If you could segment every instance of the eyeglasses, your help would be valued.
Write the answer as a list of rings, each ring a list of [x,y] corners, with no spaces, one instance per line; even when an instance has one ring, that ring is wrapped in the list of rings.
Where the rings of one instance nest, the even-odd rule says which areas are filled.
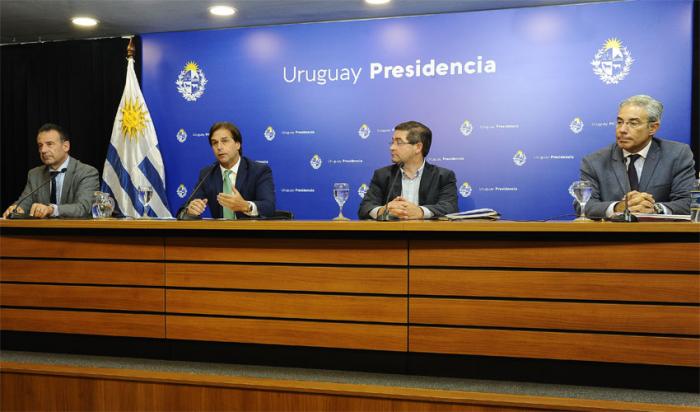
[[[394,145],[394,144],[400,147],[401,146],[409,144],[412,145],[417,144],[401,140],[395,139],[390,142],[390,147]]]
[[[616,125],[617,129],[622,127],[626,124],[629,128],[635,129],[645,124],[650,123],[647,121],[648,122],[643,122],[635,119],[627,121],[622,120],[618,118]]]

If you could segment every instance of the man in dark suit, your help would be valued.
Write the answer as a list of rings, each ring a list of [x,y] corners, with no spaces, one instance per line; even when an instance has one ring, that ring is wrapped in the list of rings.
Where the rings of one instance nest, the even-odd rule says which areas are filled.
[[[431,146],[432,132],[427,126],[415,121],[408,121],[395,126],[391,147],[391,159],[394,164],[375,171],[369,188],[360,205],[358,214],[360,219],[383,219],[387,218],[410,219],[429,219],[458,211],[456,179],[453,171],[429,164],[425,160]],[[388,187],[393,183],[393,187]]]
[[[661,103],[649,96],[637,95],[627,99],[620,104],[617,117],[616,134],[616,143],[587,156],[581,161],[581,179],[591,181],[593,188],[592,196],[585,209],[586,216],[593,218],[605,218],[624,211],[626,198],[630,212],[666,214],[689,214],[690,199],[689,194],[694,178],[694,162],[692,152],[687,145],[654,137],[660,126],[663,107]]]
[[[245,216],[255,217],[260,216],[273,216],[275,209],[275,196],[273,179],[271,170],[267,165],[254,162],[248,158],[242,156],[242,134],[236,126],[228,122],[217,122],[210,128],[209,137],[210,144],[218,163],[213,170],[208,167],[200,171],[199,179],[206,178],[205,182],[195,195],[187,208],[187,214],[194,216],[200,216],[209,204],[212,217],[219,218],[234,219]]]
[[[47,123],[38,130],[37,141],[38,149],[43,166],[35,167],[29,171],[26,185],[18,201],[39,187],[44,184],[38,191],[22,201],[20,204],[14,203],[3,214],[4,219],[14,211],[23,215],[27,210],[29,215],[37,218],[58,217],[90,217],[94,192],[99,190],[99,176],[96,169],[69,156],[70,141],[66,132],[58,125]]]

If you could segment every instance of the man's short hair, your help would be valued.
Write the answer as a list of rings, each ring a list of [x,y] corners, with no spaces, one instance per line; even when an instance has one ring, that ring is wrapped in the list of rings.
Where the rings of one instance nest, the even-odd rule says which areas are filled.
[[[655,99],[647,95],[636,95],[631,97],[630,97],[620,103],[619,108],[622,108],[623,106],[630,105],[640,107],[646,110],[649,122],[652,123],[656,122],[660,122],[662,115],[663,111],[663,107],[662,103]]]
[[[242,135],[239,129],[232,123],[223,121],[224,122],[218,122],[213,124],[210,129],[209,134],[209,141],[211,146],[211,139],[214,132],[220,129],[225,129],[229,131],[232,135],[233,141],[240,143],[240,147],[239,154],[242,155],[243,148],[242,145]]]
[[[422,143],[422,153],[423,157],[427,156],[429,152],[432,140],[432,133],[430,129],[422,123],[415,121],[406,121],[395,126],[394,130],[401,131],[408,131],[407,139],[411,144]]]
[[[50,123],[46,123],[40,127],[37,133],[38,134],[50,131],[55,131],[59,134],[61,142],[65,142],[70,140],[70,139],[66,131],[60,126],[56,124]]]

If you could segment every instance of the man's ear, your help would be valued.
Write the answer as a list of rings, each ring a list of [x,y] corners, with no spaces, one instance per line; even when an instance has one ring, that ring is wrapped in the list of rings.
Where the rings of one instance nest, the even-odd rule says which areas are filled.
[[[660,124],[657,120],[657,122],[650,123],[649,129],[650,131],[650,135],[654,135],[658,130],[660,128]]]

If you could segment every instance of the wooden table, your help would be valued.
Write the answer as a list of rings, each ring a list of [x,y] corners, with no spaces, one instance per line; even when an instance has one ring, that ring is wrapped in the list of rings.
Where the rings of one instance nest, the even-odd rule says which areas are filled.
[[[700,367],[700,225],[688,223],[512,222],[503,221],[441,222],[214,221],[104,220],[0,221],[1,329],[8,330],[355,349],[686,366]]]

